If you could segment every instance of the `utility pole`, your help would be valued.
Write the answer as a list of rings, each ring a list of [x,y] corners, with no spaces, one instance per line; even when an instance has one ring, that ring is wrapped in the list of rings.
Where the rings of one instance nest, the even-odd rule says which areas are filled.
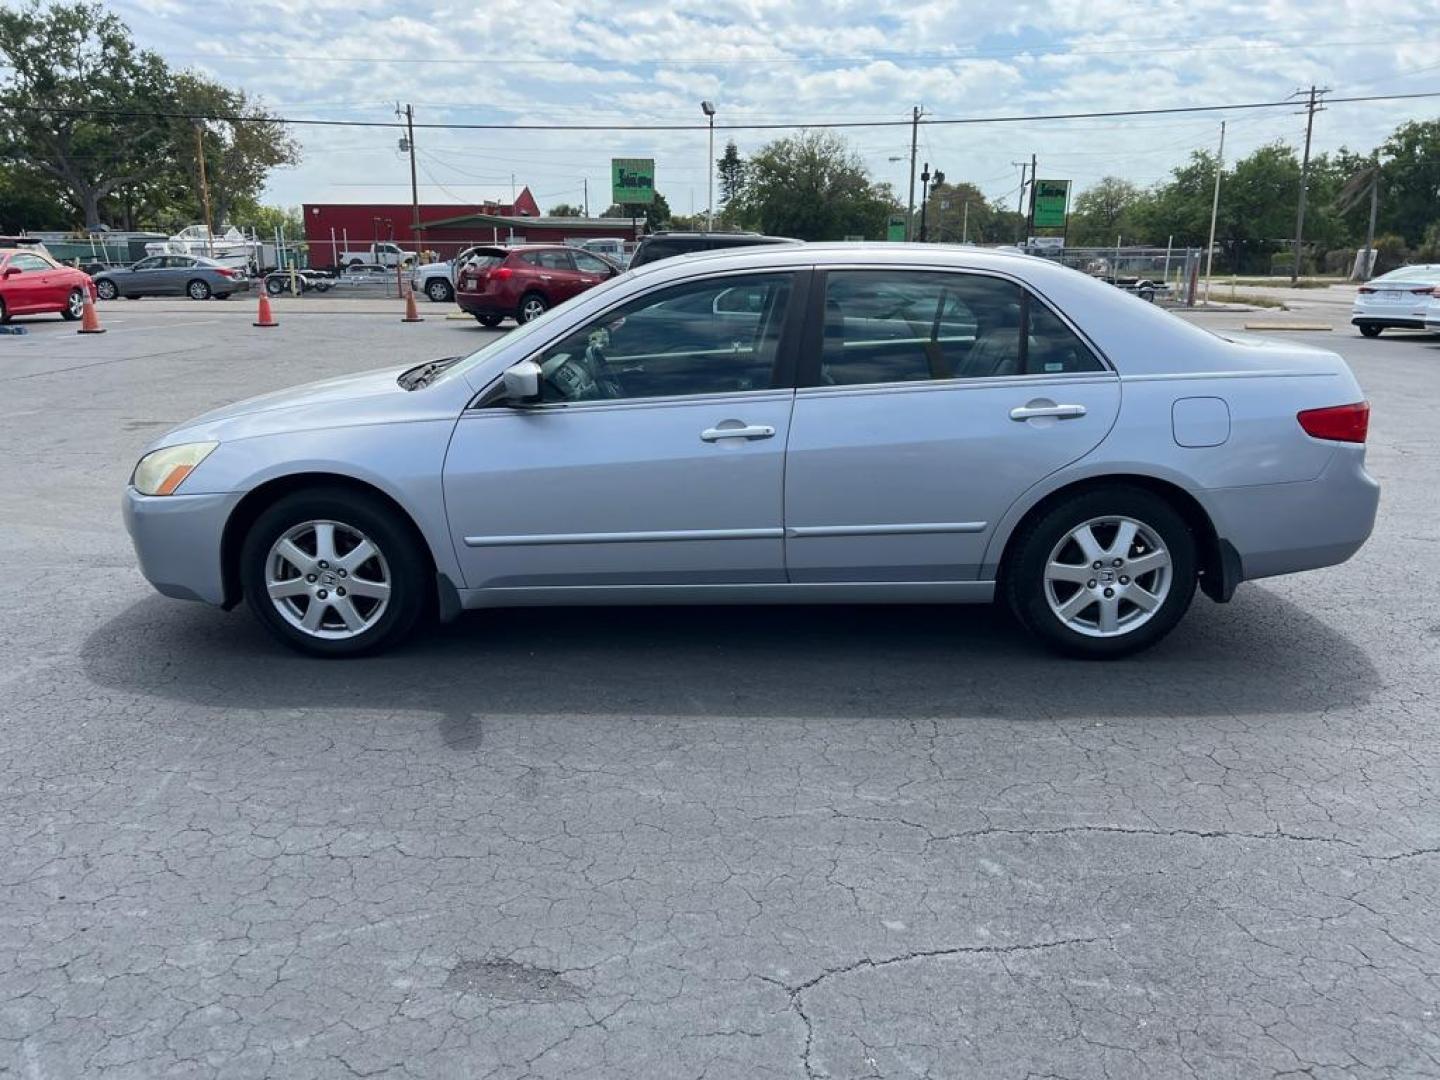
[[[1028,210],[1026,220],[1026,247],[1028,248],[1029,240],[1034,234],[1035,197],[1038,177],[1036,155],[1032,153],[1030,165],[1030,188]]]
[[[915,192],[916,164],[918,145],[918,124],[923,113],[922,106],[913,106],[912,117],[912,138],[910,152],[910,170],[908,202],[905,239],[909,241],[913,239],[913,227],[915,203]]]
[[[582,177],[584,196],[584,216],[588,219],[590,215],[588,192],[588,176],[583,178]]]
[[[1226,122],[1222,121],[1220,127],[1220,139],[1216,165],[1216,171],[1212,201],[1212,215],[1209,233],[1209,243],[1207,249],[1205,295],[1205,304],[1209,303],[1218,210],[1218,202],[1223,169]]]
[[[203,134],[203,122],[198,120],[195,123],[197,159],[206,237],[207,256],[214,258],[214,249],[211,209],[204,153]]]
[[[412,232],[417,254],[417,262],[420,261],[419,252],[423,250],[423,245],[418,197],[418,190],[416,152],[413,131],[413,107],[407,103],[404,108],[407,131],[406,144],[409,155],[412,195]]]
[[[968,199],[963,202],[962,219],[962,244],[968,243],[968,211],[969,201]]]
[[[1021,175],[1019,193],[1017,200],[1017,214],[1021,219],[1020,227],[1022,232],[1024,227],[1026,182],[1026,171],[1029,166],[1029,162],[1011,162],[1012,166],[1018,166],[1021,170]]]
[[[1374,239],[1376,226],[1378,205],[1378,184],[1380,176],[1380,169],[1378,164],[1373,168],[1370,189],[1370,207],[1366,238],[1364,261],[1364,270],[1361,280],[1368,281],[1373,275],[1375,261],[1374,250]]]
[[[706,233],[713,232],[713,216],[715,163],[714,152],[714,119],[716,111],[714,104],[707,99],[701,103],[702,111],[708,120],[709,132],[709,137],[707,163],[707,181],[708,185],[707,200]]]
[[[1312,84],[1308,92],[1308,101],[1306,105],[1307,122],[1301,173],[1294,247],[1294,262],[1292,268],[1291,285],[1297,284],[1300,271],[1304,221],[1306,208],[1308,176],[1308,172],[1314,116],[1317,111],[1322,111],[1317,99],[1320,95],[1329,92],[1329,88],[1318,89]]]

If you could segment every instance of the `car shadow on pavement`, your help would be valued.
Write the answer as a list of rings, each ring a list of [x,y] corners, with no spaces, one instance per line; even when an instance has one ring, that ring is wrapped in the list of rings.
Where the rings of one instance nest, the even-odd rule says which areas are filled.
[[[434,711],[446,744],[457,749],[478,744],[486,715],[567,715],[806,717],[981,717],[1023,720],[1076,717],[1162,717],[1309,713],[1365,703],[1379,686],[1379,675],[1366,653],[1336,628],[1263,587],[1249,585],[1223,608],[1200,598],[1177,630],[1159,646],[1136,658],[1111,662],[1072,661],[1049,654],[998,609],[974,606],[717,607],[522,609],[472,613],[383,656],[342,662],[305,659],[274,642],[247,611],[220,611],[151,596],[132,605],[91,634],[81,650],[84,670],[101,687],[212,707],[250,710],[309,708]]]

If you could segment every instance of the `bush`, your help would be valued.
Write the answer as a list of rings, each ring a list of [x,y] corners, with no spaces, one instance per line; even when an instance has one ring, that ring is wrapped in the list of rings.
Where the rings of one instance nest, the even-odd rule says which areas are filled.
[[[1405,264],[1410,253],[1403,238],[1394,234],[1386,234],[1376,238],[1375,244],[1376,252],[1376,260],[1375,275],[1385,273]]]
[[[1270,260],[1270,274],[1274,276],[1289,276],[1294,265],[1293,252],[1286,251],[1274,253]],[[1314,258],[1308,254],[1302,259],[1300,271],[1301,275],[1312,275],[1316,273],[1316,267]]]
[[[1330,250],[1325,253],[1323,259],[1324,273],[1334,275],[1348,275],[1353,269],[1358,249],[1354,248],[1340,248]]]
[[[1430,225],[1425,234],[1421,244],[1416,250],[1416,257],[1423,262],[1440,262],[1440,221],[1436,221]]]

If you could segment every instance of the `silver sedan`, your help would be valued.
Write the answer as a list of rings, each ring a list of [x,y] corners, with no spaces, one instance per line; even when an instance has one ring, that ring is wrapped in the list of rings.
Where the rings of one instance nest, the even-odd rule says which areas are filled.
[[[146,450],[124,495],[125,517],[144,573],[163,594],[230,607],[244,600],[281,641],[318,656],[352,655],[397,643],[431,612],[448,621],[465,609],[529,605],[1004,601],[1045,643],[1074,656],[1115,658],[1155,643],[1179,621],[1198,589],[1224,603],[1242,581],[1341,563],[1366,541],[1375,518],[1379,488],[1363,468],[1369,406],[1341,357],[1288,344],[1220,338],[1082,274],[1028,256],[933,246],[794,245],[676,258],[624,274],[468,355],[319,382],[217,410],[168,433]]]

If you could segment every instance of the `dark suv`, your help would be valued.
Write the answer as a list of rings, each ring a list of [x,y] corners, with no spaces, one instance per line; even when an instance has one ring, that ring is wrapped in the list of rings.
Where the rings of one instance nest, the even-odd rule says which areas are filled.
[[[802,241],[781,237],[774,237],[752,232],[662,232],[651,233],[642,239],[629,265],[632,268],[663,259],[687,253],[766,244],[796,244]]]
[[[455,301],[485,326],[496,326],[508,315],[525,324],[557,304],[621,273],[619,267],[597,255],[564,245],[530,245],[513,247],[479,246],[466,251],[455,268]]]

